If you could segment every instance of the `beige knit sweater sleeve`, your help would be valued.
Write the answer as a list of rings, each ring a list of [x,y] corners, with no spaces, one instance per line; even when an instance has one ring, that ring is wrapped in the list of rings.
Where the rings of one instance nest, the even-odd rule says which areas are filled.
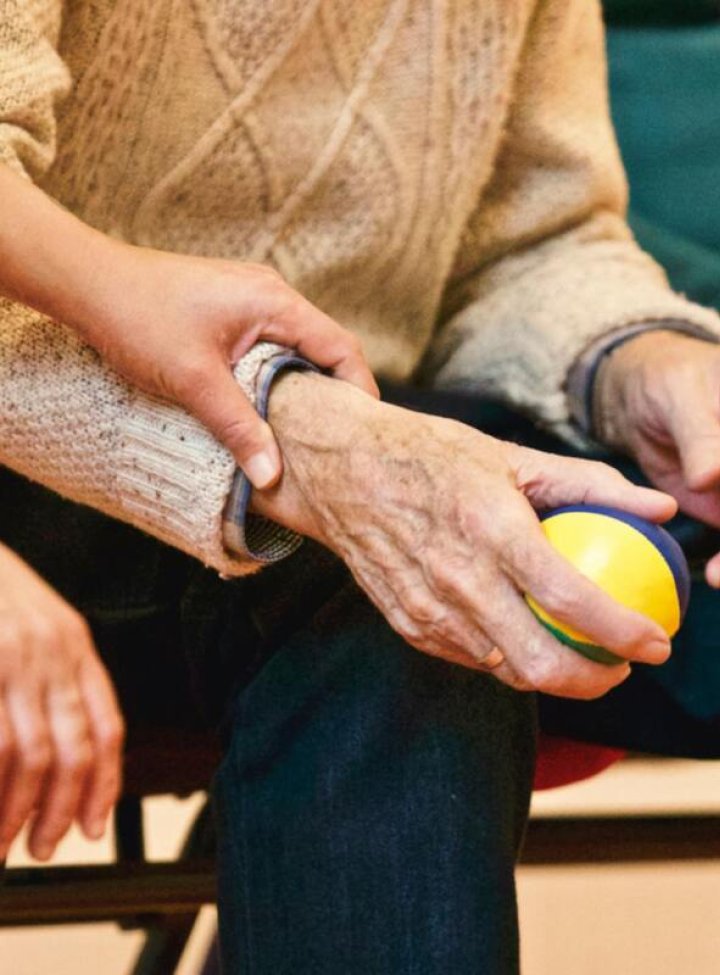
[[[570,421],[565,382],[574,360],[599,336],[638,322],[671,319],[690,321],[714,335],[720,334],[719,316],[672,293],[662,270],[636,246],[625,223],[626,183],[609,117],[602,20],[596,0],[540,0],[528,33],[503,146],[492,181],[468,225],[447,294],[441,324],[428,361],[428,372],[437,386],[484,392],[524,411],[567,438],[579,440]]]
[[[0,161],[22,174],[36,178],[50,166],[54,156],[56,128],[54,111],[57,101],[70,90],[70,78],[66,66],[55,49],[60,30],[63,4],[60,0],[3,0],[0,19]]]
[[[236,471],[233,459],[198,422],[180,408],[145,395],[121,380],[71,331],[24,306],[0,298],[0,462],[61,494],[132,524],[231,576],[253,571],[259,563],[227,554],[222,542],[222,512]],[[3,0],[0,30],[0,162],[32,178],[39,178],[53,161],[55,137],[54,103],[69,89],[68,72],[55,50],[62,10],[58,0]],[[235,377],[254,403],[257,379],[265,363],[285,351],[270,343],[260,343],[236,366]],[[294,548],[296,540],[287,533],[286,548]],[[275,538],[275,549],[283,548],[282,539]]]

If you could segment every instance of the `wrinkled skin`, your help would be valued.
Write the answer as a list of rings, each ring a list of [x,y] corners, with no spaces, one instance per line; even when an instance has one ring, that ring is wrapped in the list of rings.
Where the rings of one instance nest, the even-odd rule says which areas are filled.
[[[675,513],[674,500],[654,490],[636,487],[607,465],[542,453],[494,439],[455,421],[423,415],[376,401],[359,391],[320,376],[289,374],[279,379],[270,399],[270,418],[285,457],[285,473],[278,488],[254,496],[254,509],[318,540],[344,558],[359,584],[399,634],[421,651],[481,670],[496,646],[506,658],[492,673],[513,687],[581,698],[598,697],[623,680],[629,672],[628,664],[608,667],[590,661],[556,641],[534,618],[522,596],[527,592],[557,618],[572,625],[628,661],[661,664],[669,654],[668,638],[656,623],[618,605],[556,553],[546,540],[534,509],[584,501],[618,506],[648,519],[661,520]]]
[[[597,434],[605,443],[633,457],[652,483],[675,498],[684,512],[716,528],[720,528],[720,346],[677,333],[659,331],[646,333],[622,345],[611,354],[601,368],[596,385],[594,412]],[[710,585],[720,588],[720,557],[718,553],[706,566],[706,577]]]

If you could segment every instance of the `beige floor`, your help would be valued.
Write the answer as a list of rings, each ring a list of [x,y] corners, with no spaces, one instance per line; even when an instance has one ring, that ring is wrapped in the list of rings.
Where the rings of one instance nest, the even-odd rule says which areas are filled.
[[[720,971],[720,862],[714,863],[521,869],[519,880],[524,975],[718,975]],[[534,807],[538,812],[557,813],[603,812],[670,813],[674,811],[720,812],[720,763],[656,762],[644,764],[633,762],[618,766],[588,782],[536,795]]]
[[[519,885],[523,938],[523,975],[718,975],[720,971],[720,863],[676,866],[597,867],[589,868],[525,868],[520,871]],[[720,810],[720,764],[666,762],[645,766],[618,766],[593,781],[538,795],[535,806],[541,812],[624,811]],[[118,931],[111,925],[60,928],[7,930],[0,933],[0,975],[125,975],[141,936]],[[198,798],[182,803],[162,799],[149,804],[151,854],[159,858],[172,857],[184,822],[191,816]],[[195,975],[213,926],[213,910],[207,908],[184,959],[179,975]],[[110,847],[88,844],[72,835],[60,848],[58,861],[101,860]],[[15,863],[23,862],[21,850],[12,856]]]

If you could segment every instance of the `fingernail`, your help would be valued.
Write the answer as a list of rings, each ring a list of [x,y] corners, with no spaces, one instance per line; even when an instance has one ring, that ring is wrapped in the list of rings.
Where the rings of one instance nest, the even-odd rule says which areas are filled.
[[[278,465],[276,461],[269,451],[262,451],[253,455],[245,462],[244,467],[245,473],[255,488],[259,490],[265,489],[269,486],[276,480],[278,473]]]
[[[103,819],[93,820],[89,825],[88,823],[87,832],[88,838],[95,840],[99,840],[104,835],[105,829],[105,820]]]
[[[45,842],[40,842],[33,847],[33,852],[36,859],[45,861],[50,859],[54,851],[54,847],[52,844]]]

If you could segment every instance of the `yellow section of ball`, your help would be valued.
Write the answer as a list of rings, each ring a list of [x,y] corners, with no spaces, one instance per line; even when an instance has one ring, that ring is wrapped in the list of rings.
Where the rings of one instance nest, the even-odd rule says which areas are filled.
[[[552,545],[582,573],[618,602],[655,620],[671,638],[680,627],[681,614],[675,579],[662,553],[640,532],[629,524],[600,513],[570,511],[549,517],[540,524]],[[539,617],[574,640],[593,643],[587,636],[553,617],[528,596],[528,602]]]

